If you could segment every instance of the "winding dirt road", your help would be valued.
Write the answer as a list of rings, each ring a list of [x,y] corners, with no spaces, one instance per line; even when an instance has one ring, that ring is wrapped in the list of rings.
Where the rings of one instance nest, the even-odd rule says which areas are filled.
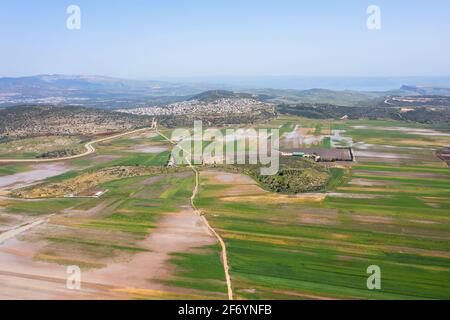
[[[154,129],[152,128],[142,128],[131,131],[111,136],[92,141],[86,143],[84,146],[86,150],[84,153],[72,156],[48,159],[0,159],[0,163],[42,163],[55,162],[76,159],[81,158],[89,155],[95,152],[94,144],[102,142],[119,138],[128,135]]]
[[[189,158],[185,157],[189,167],[194,171],[196,177],[196,181],[194,189],[192,195],[190,199],[191,205],[195,213],[200,216],[207,227],[212,232],[219,242],[221,246],[222,252],[222,257],[224,269],[225,276],[227,285],[228,299],[233,301],[233,293],[232,289],[231,278],[229,274],[229,267],[227,255],[227,251],[225,243],[222,238],[209,223],[205,216],[201,212],[196,206],[194,202],[198,192],[200,181],[199,173],[197,169],[193,166]],[[156,132],[163,138],[171,144],[176,145],[176,144],[166,136],[160,132],[155,128]],[[190,153],[178,145],[181,150],[190,156]]]
[[[221,246],[221,250],[228,295],[229,300],[233,300],[233,294],[231,282],[231,278],[229,274],[229,267],[227,255],[227,251],[225,243],[221,237],[209,223],[207,219],[195,205],[195,199],[198,193],[200,180],[199,172],[191,163],[190,159],[186,158],[189,167],[194,171],[196,178],[196,182],[190,201],[192,207],[195,213],[200,217],[211,232],[217,239]],[[92,141],[85,144],[86,152],[73,156],[50,159],[0,159],[0,163],[39,163],[63,161],[84,157],[95,152],[94,144],[122,137],[127,135],[149,130],[155,130],[157,134],[164,138],[165,140],[174,145],[177,145],[163,134],[159,132],[156,126],[151,128],[143,128],[120,134]],[[28,224],[19,226],[1,234],[0,235],[0,243],[2,243],[41,224],[48,222],[50,216],[47,217]],[[182,149],[185,153],[190,154],[186,150]]]

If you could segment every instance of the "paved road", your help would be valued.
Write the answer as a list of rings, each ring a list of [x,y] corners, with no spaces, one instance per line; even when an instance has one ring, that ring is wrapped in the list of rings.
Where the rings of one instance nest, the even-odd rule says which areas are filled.
[[[222,257],[224,268],[225,277],[226,279],[228,296],[229,300],[233,300],[233,293],[232,289],[231,278],[229,274],[229,267],[227,255],[227,251],[225,243],[222,238],[209,223],[205,216],[201,214],[201,212],[196,206],[194,202],[198,192],[200,182],[198,170],[193,166],[190,159],[186,156],[186,160],[190,168],[194,171],[196,178],[196,183],[192,195],[190,199],[191,205],[195,213],[201,217],[208,229],[212,232],[219,242],[221,246],[222,250]],[[156,127],[156,132],[162,137],[173,145],[177,145],[166,136],[158,131]],[[189,156],[191,154],[180,146],[178,147]]]
[[[119,138],[127,135],[145,131],[152,129],[153,128],[143,128],[119,134],[103,138],[86,143],[85,146],[86,152],[77,155],[57,158],[47,159],[0,159],[0,163],[40,163],[53,162],[69,160],[80,158],[87,156],[95,152],[96,150],[93,145],[102,142]]]
[[[389,98],[385,100],[384,103],[385,104],[396,106],[396,105],[390,102],[391,98]]]

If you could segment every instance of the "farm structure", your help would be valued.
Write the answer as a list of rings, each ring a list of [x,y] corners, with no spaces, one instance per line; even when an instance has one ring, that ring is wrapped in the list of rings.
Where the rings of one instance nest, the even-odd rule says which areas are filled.
[[[351,148],[333,148],[329,149],[323,148],[304,148],[291,152],[282,152],[282,156],[291,156],[296,157],[309,158],[313,159],[318,162],[326,162],[349,161],[354,161],[354,156]]]

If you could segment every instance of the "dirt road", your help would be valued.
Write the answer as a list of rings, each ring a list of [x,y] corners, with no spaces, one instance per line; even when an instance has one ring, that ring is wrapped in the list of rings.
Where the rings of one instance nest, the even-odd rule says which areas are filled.
[[[10,230],[0,234],[0,245],[8,240],[16,237],[22,233],[23,233],[37,226],[47,222],[51,216],[47,216],[47,217],[37,220],[33,222],[15,227]]]
[[[24,225],[23,224],[5,232],[0,235],[0,244],[7,245],[0,251],[0,255],[4,255],[3,259],[9,258],[12,266],[16,262],[20,267],[0,271],[0,281],[9,281],[10,288],[16,290],[17,295],[13,294],[9,297],[28,296],[28,290],[24,291],[19,288],[32,281],[36,288],[47,288],[49,292],[38,297],[46,298],[53,293],[60,298],[73,298],[74,296],[64,291],[59,286],[64,283],[64,270],[60,267],[51,268],[52,264],[41,262],[32,262],[41,266],[42,274],[38,274],[34,265],[28,261],[28,257],[18,256],[12,253],[17,253],[16,242],[17,236],[47,222],[51,216],[47,216]],[[170,254],[173,250],[172,246],[176,245],[178,253],[180,243],[186,245],[193,241],[203,241],[195,244],[195,248],[208,239],[197,239],[191,236],[187,240],[185,229],[182,234],[178,234],[180,224],[191,226],[192,231],[199,233],[196,228],[201,225],[210,232],[208,236],[214,236],[221,245],[221,253],[227,287],[228,298],[233,301],[233,294],[229,269],[226,244],[221,237],[211,226],[205,217],[195,205],[195,199],[199,191],[200,178],[198,170],[194,167],[188,158],[188,164],[195,174],[196,183],[190,199],[190,203],[197,220],[191,218],[188,213],[175,215],[169,220],[164,220],[160,234],[156,231],[147,241],[153,252],[157,252],[160,260],[156,260],[155,266],[159,266],[170,257]],[[122,288],[131,283],[137,287],[141,287],[141,279],[132,277],[137,273],[131,271],[129,276],[117,287],[117,283],[108,284],[107,280],[117,270],[121,276],[124,266],[120,263],[96,272],[85,274],[85,278],[90,286],[86,286],[87,292],[84,291],[80,294],[95,294],[96,298],[112,290],[108,287],[113,285],[115,289]],[[173,144],[169,138],[158,132],[157,128],[145,128],[89,142],[85,146],[87,150],[84,154],[71,157],[55,159],[10,159],[16,162],[47,162],[67,160],[82,157],[95,152],[94,144],[100,142],[118,138],[130,134],[153,129],[166,140]],[[137,254],[135,258],[136,263],[130,262],[131,269],[136,270],[140,267],[148,267],[146,254]],[[116,296],[117,292],[109,298],[129,298],[128,294],[121,296]],[[167,241],[168,230],[170,236],[176,240]],[[109,286],[106,288],[97,288],[102,283]],[[115,275],[112,279],[122,279]],[[15,281],[21,281],[18,287]],[[154,253],[150,258],[155,260]],[[7,158],[0,161],[7,162]],[[167,243],[166,247],[160,243]],[[19,254],[24,254],[22,249]],[[155,270],[155,276],[159,275]],[[10,281],[12,275],[14,281]],[[87,282],[83,281],[83,286]]]
[[[219,234],[212,227],[209,223],[205,216],[201,214],[201,212],[195,205],[195,199],[198,193],[199,186],[200,182],[198,170],[193,166],[190,159],[186,156],[186,160],[189,166],[194,172],[196,176],[196,183],[190,200],[192,208],[196,214],[200,216],[207,227],[212,232],[219,242],[221,246],[222,250],[222,257],[224,268],[225,277],[226,279],[228,296],[229,300],[233,300],[233,293],[232,289],[231,278],[229,274],[229,267],[227,255],[227,251],[225,243]],[[156,132],[167,141],[175,146],[176,144],[166,136],[158,131],[156,127]],[[190,155],[190,153],[184,149],[180,147],[182,151],[186,154]]]
[[[81,158],[90,155],[96,151],[94,144],[102,142],[119,138],[128,135],[144,131],[150,130],[153,128],[143,128],[119,134],[108,137],[103,138],[86,143],[85,146],[86,152],[77,155],[65,157],[56,158],[48,159],[0,159],[0,163],[40,163],[53,162],[69,160]]]

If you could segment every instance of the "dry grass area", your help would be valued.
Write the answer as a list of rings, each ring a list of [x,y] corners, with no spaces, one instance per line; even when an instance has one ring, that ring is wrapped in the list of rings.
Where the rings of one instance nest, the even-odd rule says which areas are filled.
[[[254,180],[247,176],[242,174],[236,174],[223,172],[213,171],[204,171],[201,173],[202,179],[206,180],[206,185],[225,185],[228,187],[222,190],[214,191],[207,190],[208,192],[218,196],[219,197],[225,197],[257,195],[266,195],[270,193],[260,188]]]
[[[282,204],[291,203],[318,202],[325,200],[325,194],[312,193],[308,194],[287,195],[270,192],[263,189],[251,178],[243,174],[239,174],[215,171],[202,171],[201,175],[203,183],[203,192],[207,192],[208,196],[213,196],[219,198],[223,201],[228,202],[241,202],[243,201],[255,203],[267,203],[265,204],[276,203]],[[218,190],[209,190],[208,186],[219,185],[223,187]]]
[[[339,216],[338,211],[333,209],[328,209],[311,208],[303,210],[299,214],[299,222],[303,224],[322,225],[331,225],[331,226],[339,224]]]
[[[33,155],[34,154],[38,155],[42,153],[65,149],[72,149],[76,151],[80,151],[84,149],[83,145],[80,143],[81,139],[76,137],[60,136],[45,136],[47,137],[30,138],[15,140],[7,142],[0,143],[0,155],[5,157],[16,154],[18,155],[25,156],[29,154]]]

